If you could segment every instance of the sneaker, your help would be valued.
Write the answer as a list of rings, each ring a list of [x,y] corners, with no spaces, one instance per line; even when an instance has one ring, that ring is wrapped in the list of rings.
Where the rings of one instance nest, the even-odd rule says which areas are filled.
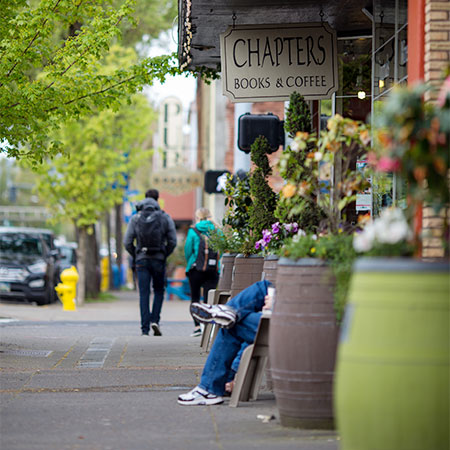
[[[200,326],[195,328],[194,329],[190,336],[193,337],[197,337],[202,335],[202,331]]]
[[[211,405],[220,404],[224,402],[223,397],[212,394],[197,386],[186,394],[183,394],[178,397],[178,403],[181,405]]]
[[[236,320],[236,314],[233,309],[226,305],[212,305],[201,303],[192,303],[190,307],[190,311],[193,318],[203,323],[214,323],[225,328],[231,328],[235,324]]]
[[[140,335],[145,336],[149,336],[149,332],[142,332],[142,334]]]
[[[152,331],[153,329],[154,336],[162,336],[161,330],[160,329],[159,324],[155,323],[152,323],[151,325]]]

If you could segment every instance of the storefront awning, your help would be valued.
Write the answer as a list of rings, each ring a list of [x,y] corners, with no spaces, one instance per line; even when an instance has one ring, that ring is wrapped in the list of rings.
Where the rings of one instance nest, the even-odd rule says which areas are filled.
[[[179,0],[179,39],[178,52],[179,64],[182,69],[193,70],[200,67],[216,69],[220,69],[220,46],[219,35],[226,31],[228,27],[235,25],[254,24],[274,24],[320,22],[327,22],[337,33],[338,37],[361,35],[370,35],[372,31],[372,23],[368,16],[363,12],[363,8],[370,13],[373,1],[349,0],[336,1],[332,0],[271,0],[267,1],[259,0]],[[395,1],[382,0],[386,5],[386,17],[391,3]]]

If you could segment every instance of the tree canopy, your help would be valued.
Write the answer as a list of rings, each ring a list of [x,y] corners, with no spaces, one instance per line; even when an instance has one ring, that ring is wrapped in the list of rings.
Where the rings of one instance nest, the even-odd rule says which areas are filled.
[[[3,19],[0,23],[0,140],[2,151],[8,156],[27,160],[35,165],[42,162],[46,157],[56,155],[64,150],[62,143],[52,131],[57,130],[64,121],[85,116],[107,108],[118,109],[124,100],[157,77],[163,83],[167,75],[174,75],[179,72],[169,55],[153,58],[137,59],[129,64],[116,68],[113,72],[102,70],[102,59],[109,52],[111,43],[117,41],[123,29],[127,32],[135,22],[133,15],[133,0],[116,1],[98,0],[0,0]],[[61,36],[61,29],[67,31]],[[163,0],[155,0],[159,5]],[[170,15],[170,7],[166,12]]]

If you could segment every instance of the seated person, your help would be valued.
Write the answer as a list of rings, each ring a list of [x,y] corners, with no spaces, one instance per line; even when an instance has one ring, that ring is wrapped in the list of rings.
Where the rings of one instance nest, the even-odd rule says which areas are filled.
[[[225,392],[225,385],[233,380],[238,368],[242,353],[246,347],[254,341],[263,309],[271,309],[271,298],[267,295],[268,287],[272,284],[266,280],[257,282],[244,290],[230,300],[224,305],[211,305],[203,303],[192,303],[190,310],[192,317],[202,323],[215,323],[221,326],[207,359],[201,377],[200,384],[187,393],[178,396],[178,403],[182,405],[211,405],[223,403],[223,396]]]

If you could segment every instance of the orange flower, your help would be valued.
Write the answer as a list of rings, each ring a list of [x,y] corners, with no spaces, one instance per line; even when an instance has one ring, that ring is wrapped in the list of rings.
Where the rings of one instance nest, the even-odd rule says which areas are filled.
[[[417,166],[413,171],[415,179],[420,183],[424,180],[427,174],[427,168],[423,166]]]
[[[380,130],[377,135],[378,139],[383,147],[388,147],[390,146],[392,141],[391,137],[388,132],[381,130]]]
[[[282,193],[285,198],[289,198],[293,196],[296,192],[296,186],[292,184],[288,183],[282,189]]]
[[[344,124],[343,133],[344,135],[348,136],[352,136],[357,132],[358,126],[356,122],[355,121],[351,121]]]
[[[310,187],[308,182],[304,181],[303,180],[300,184],[299,190],[299,194],[303,196],[306,194]]]
[[[361,142],[365,145],[367,145],[369,144],[371,139],[370,136],[370,135],[367,129],[365,129],[360,132],[360,138]]]
[[[437,157],[433,160],[433,164],[437,172],[441,175],[445,175],[445,174],[447,170],[446,164],[443,158],[439,157]]]
[[[315,155],[315,153],[313,152],[311,152],[307,154],[307,158],[312,159],[314,159]]]
[[[307,140],[309,136],[309,133],[308,132],[304,132],[298,131],[296,134],[296,138],[302,139],[303,140]]]

